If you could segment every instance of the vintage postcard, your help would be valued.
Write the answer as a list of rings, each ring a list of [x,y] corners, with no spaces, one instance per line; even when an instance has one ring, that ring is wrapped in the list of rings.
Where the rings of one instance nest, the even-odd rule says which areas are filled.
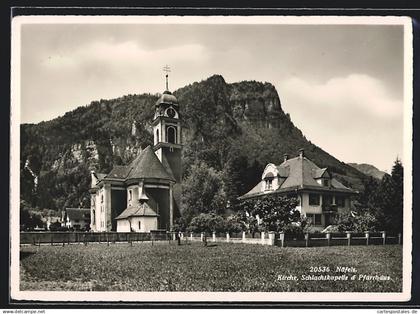
[[[12,300],[50,301],[137,302],[250,302],[407,301],[411,298],[412,148],[412,21],[406,17],[257,16],[17,16],[12,22],[11,188],[10,227],[11,252],[10,285]]]

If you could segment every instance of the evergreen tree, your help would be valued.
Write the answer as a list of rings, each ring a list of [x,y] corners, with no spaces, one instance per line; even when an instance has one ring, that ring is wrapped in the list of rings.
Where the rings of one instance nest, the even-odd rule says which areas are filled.
[[[393,233],[402,232],[403,222],[403,167],[401,162],[398,158],[394,164],[391,175],[385,174],[379,186],[375,197],[375,201],[377,209],[376,216],[380,226],[383,230]]]

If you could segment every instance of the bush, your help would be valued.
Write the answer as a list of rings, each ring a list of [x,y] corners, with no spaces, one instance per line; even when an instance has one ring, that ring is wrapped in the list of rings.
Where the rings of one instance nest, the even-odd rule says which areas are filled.
[[[192,232],[222,232],[226,230],[226,226],[225,221],[223,217],[215,214],[213,213],[208,214],[202,213],[192,219],[188,229]]]

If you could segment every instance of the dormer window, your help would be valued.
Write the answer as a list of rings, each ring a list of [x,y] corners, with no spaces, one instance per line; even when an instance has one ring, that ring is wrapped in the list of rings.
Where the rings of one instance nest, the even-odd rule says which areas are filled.
[[[321,183],[322,181],[322,185],[328,187],[329,185],[329,179],[327,178],[322,178]]]
[[[265,190],[272,190],[272,184],[273,178],[265,178]]]
[[[273,190],[273,181],[274,177],[273,173],[269,172],[265,175],[264,179],[265,183],[265,188],[266,192],[268,190]]]

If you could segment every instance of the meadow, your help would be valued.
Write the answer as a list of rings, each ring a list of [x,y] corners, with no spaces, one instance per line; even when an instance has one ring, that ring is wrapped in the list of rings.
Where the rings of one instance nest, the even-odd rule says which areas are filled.
[[[158,243],[123,243],[107,245],[95,243],[86,246],[82,244],[60,245],[22,246],[20,253],[20,290],[120,291],[235,291],[316,292],[400,292],[402,288],[402,245],[347,246],[296,248],[285,248],[247,244],[211,243],[206,247],[197,241],[179,246],[173,241],[169,243],[165,241]],[[307,278],[322,275],[336,276],[342,279],[313,280]],[[337,273],[337,266],[346,267]],[[293,275],[298,280],[291,280]],[[373,277],[359,277],[365,275]],[[384,281],[385,276],[390,276]]]

